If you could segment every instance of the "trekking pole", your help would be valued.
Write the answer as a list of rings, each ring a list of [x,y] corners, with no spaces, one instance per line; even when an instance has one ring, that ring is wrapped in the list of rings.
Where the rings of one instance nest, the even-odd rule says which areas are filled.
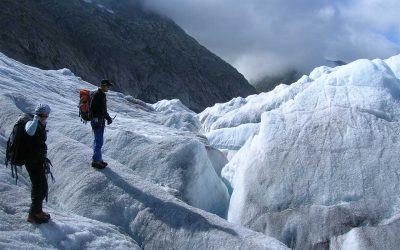
[[[117,115],[116,115],[111,119],[114,120],[115,119]]]
[[[48,158],[45,159],[45,163],[44,163],[46,178],[49,174],[51,178],[53,183],[55,183],[55,179],[51,171],[50,167],[54,167],[53,166],[51,162]]]

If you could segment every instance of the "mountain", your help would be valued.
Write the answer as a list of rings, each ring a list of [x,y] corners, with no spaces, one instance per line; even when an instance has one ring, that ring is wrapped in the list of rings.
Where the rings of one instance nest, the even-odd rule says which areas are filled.
[[[400,242],[399,176],[400,170],[400,54],[385,60],[358,60],[345,65],[334,67],[321,66],[315,69],[308,75],[289,85],[279,85],[270,92],[232,100],[208,108],[198,115],[202,128],[211,145],[224,152],[228,157],[229,162],[222,170],[221,175],[229,187],[231,195],[227,220],[278,239],[293,249],[398,249]]]
[[[171,20],[143,8],[138,0],[121,0],[117,1],[103,0],[23,0],[19,1],[3,0],[0,3],[0,51],[21,62],[44,69],[68,68],[85,80],[96,85],[103,77],[115,81],[115,90],[151,103],[164,99],[179,99],[191,109],[197,112],[218,102],[225,102],[236,96],[246,96],[256,91],[237,70],[210,52],[189,36]]]
[[[273,90],[277,85],[282,84],[286,84],[288,85],[299,80],[303,75],[307,74],[298,70],[292,69],[293,70],[288,70],[280,74],[276,75],[267,75],[251,84],[256,88],[257,92],[267,92]],[[341,60],[337,60],[325,59],[325,64],[323,65],[330,67],[342,66],[347,64],[347,63]]]
[[[117,115],[112,125],[107,126],[105,133],[104,158],[110,166],[101,172],[90,167],[93,139],[90,125],[81,123],[77,114],[78,89],[96,87],[75,76],[69,69],[51,70],[47,71],[24,65],[0,53],[0,104],[3,110],[0,114],[0,158],[4,160],[6,141],[19,114],[33,111],[37,103],[47,103],[52,109],[47,122],[48,135],[47,139],[48,155],[54,165],[52,169],[56,182],[49,181],[49,199],[43,208],[51,213],[52,219],[48,224],[32,225],[26,221],[30,202],[30,182],[27,170],[18,168],[19,175],[18,186],[11,176],[11,171],[0,160],[0,249],[250,249],[287,249],[281,242],[265,235],[225,221],[230,196],[219,174],[225,159],[223,154],[209,145],[207,139],[198,133],[199,125],[196,115],[177,100],[161,102],[151,105],[118,92],[107,93],[110,114]],[[59,87],[60,81],[64,87]]]
[[[258,80],[251,84],[255,87],[258,92],[267,92],[273,90],[277,85],[282,84],[289,84],[294,82],[301,78],[304,74],[301,73],[295,70],[290,70],[280,75],[274,76],[266,76]]]
[[[340,60],[331,60],[327,59],[325,60],[329,63],[327,64],[332,64],[332,66],[342,66],[347,64],[347,62]],[[326,65],[329,66],[331,65]]]

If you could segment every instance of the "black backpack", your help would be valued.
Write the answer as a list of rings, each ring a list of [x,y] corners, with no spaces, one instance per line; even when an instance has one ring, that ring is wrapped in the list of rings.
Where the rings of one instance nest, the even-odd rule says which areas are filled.
[[[6,153],[5,165],[11,164],[12,176],[14,179],[14,172],[15,174],[16,182],[18,179],[17,170],[17,166],[23,166],[26,162],[26,144],[25,142],[28,135],[26,134],[25,130],[25,126],[27,122],[33,119],[33,114],[22,114],[18,119],[16,123],[14,124],[13,129],[9,137],[7,142]]]

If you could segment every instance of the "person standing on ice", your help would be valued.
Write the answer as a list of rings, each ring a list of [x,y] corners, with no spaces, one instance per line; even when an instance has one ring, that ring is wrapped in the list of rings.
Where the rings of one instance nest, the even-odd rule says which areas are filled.
[[[108,79],[101,80],[100,88],[94,93],[92,98],[90,107],[92,116],[91,124],[94,135],[92,165],[92,167],[99,169],[104,169],[108,164],[102,160],[102,154],[101,150],[103,145],[103,138],[105,126],[105,120],[107,121],[107,125],[110,125],[112,123],[112,119],[107,111],[107,107],[106,92],[108,93],[109,87],[113,85]]]
[[[25,166],[28,172],[32,184],[31,195],[32,202],[31,204],[27,221],[33,223],[39,224],[48,222],[50,218],[50,215],[42,211],[43,201],[47,196],[48,192],[48,185],[46,175],[46,162],[50,162],[47,159],[47,148],[46,141],[47,137],[46,126],[47,119],[51,109],[47,104],[40,104],[36,107],[33,119],[25,124],[26,139],[25,143],[26,151],[26,159]]]

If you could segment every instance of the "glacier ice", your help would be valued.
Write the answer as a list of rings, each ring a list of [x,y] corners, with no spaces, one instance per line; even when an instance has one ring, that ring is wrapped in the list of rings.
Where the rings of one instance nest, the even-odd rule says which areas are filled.
[[[384,224],[387,219],[399,214],[399,172],[400,128],[399,124],[400,106],[399,55],[386,60],[358,60],[347,65],[334,68],[324,67],[317,68],[308,76],[290,86],[277,88],[271,92],[247,98],[258,100],[257,104],[245,109],[260,116],[259,129],[237,144],[239,149],[222,171],[222,175],[230,184],[233,190],[228,213],[228,220],[237,223],[279,239],[291,248],[300,249],[323,248],[356,244],[360,246],[371,238],[377,248],[385,246],[381,237],[372,237],[380,232],[385,232],[383,228],[397,228],[392,224],[388,225]],[[203,128],[217,145],[229,144],[232,138],[228,134],[233,134],[254,121],[241,114],[246,104],[233,108],[231,102],[206,109],[203,114],[199,114]],[[362,239],[356,235],[366,231],[373,236]],[[388,235],[388,242],[398,242],[394,235]],[[218,132],[221,128],[232,128],[226,134]],[[219,110],[229,110],[229,112],[219,113]],[[357,243],[353,238],[361,239]]]
[[[183,127],[176,128],[165,126],[164,121],[168,118],[168,114],[123,94],[110,91],[108,95],[109,113],[118,115],[111,126],[106,127],[105,136],[104,157],[110,167],[101,172],[90,168],[92,136],[90,126],[81,123],[77,114],[78,92],[80,88],[95,89],[96,87],[83,81],[64,69],[45,71],[24,65],[0,53],[0,104],[3,109],[0,115],[0,154],[3,159],[6,137],[10,132],[17,116],[22,112],[31,112],[37,102],[47,103],[53,108],[48,123],[48,155],[54,166],[52,170],[57,181],[50,184],[49,202],[44,207],[54,216],[51,223],[45,225],[33,226],[25,222],[29,204],[30,183],[25,170],[20,171],[18,187],[10,176],[10,171],[0,164],[0,219],[4,222],[0,226],[0,248],[51,248],[80,249],[84,248],[149,249],[287,249],[282,243],[273,238],[228,222],[219,216],[225,216],[229,197],[227,189],[220,177],[220,171],[226,160],[224,155],[208,144],[207,140],[196,131],[188,131]],[[165,106],[177,106],[172,102]]]
[[[177,99],[171,100],[163,100],[151,105],[155,110],[164,114],[165,114],[163,121],[162,119],[162,124],[170,127],[187,131],[197,132],[200,128],[200,123],[195,113],[185,106],[181,101]]]
[[[79,88],[95,89],[66,69],[45,71],[23,65],[0,54],[0,104],[3,109],[0,115],[0,154],[3,158],[6,139],[18,114],[22,112],[30,112],[39,101],[47,102],[53,110],[48,123],[49,156],[55,166],[56,183],[50,185],[49,203],[45,206],[54,216],[54,222],[36,228],[24,222],[28,208],[30,183],[26,172],[22,170],[19,184],[15,185],[7,169],[0,164],[0,219],[4,222],[0,226],[0,248],[33,248],[198,249],[286,249],[285,245],[295,249],[395,249],[399,243],[400,207],[399,189],[400,109],[400,55],[384,60],[358,60],[347,65],[333,68],[321,66],[291,85],[279,85],[273,91],[243,98],[236,98],[227,103],[217,104],[196,115],[177,100],[164,101],[151,105],[122,94],[111,91],[108,95],[110,113],[118,115],[116,121],[106,129],[104,154],[111,167],[103,171],[96,171],[90,168],[91,145],[92,137],[89,126],[81,124],[76,113],[77,95]],[[229,222],[220,218],[227,216]]]
[[[355,228],[343,235],[338,236],[331,239],[331,249],[356,250],[388,249],[399,249],[400,239],[398,235],[400,228],[400,221],[398,215],[382,223],[378,225],[374,226],[367,226]]]

